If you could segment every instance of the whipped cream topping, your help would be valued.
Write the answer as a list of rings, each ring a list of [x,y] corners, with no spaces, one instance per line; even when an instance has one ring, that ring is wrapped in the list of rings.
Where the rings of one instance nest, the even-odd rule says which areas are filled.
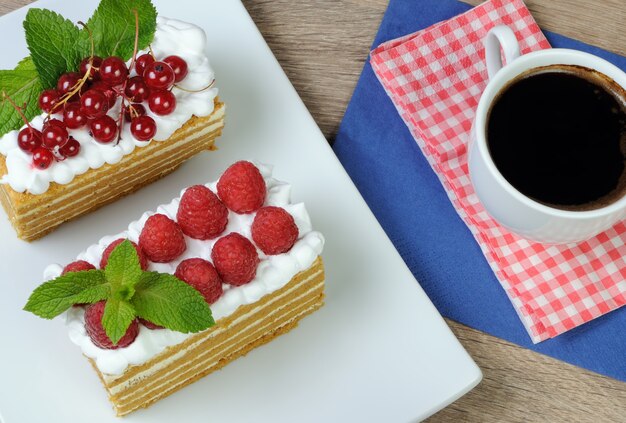
[[[283,254],[268,256],[257,248],[260,260],[255,277],[251,282],[241,286],[223,285],[224,293],[211,307],[213,316],[216,321],[231,314],[240,306],[253,303],[284,286],[298,273],[309,268],[322,251],[325,239],[321,233],[312,230],[311,220],[303,203],[291,204],[290,199],[291,185],[272,179],[272,170],[271,166],[257,165],[265,180],[268,191],[265,204],[282,207],[293,216],[299,231],[298,239],[290,251]],[[151,330],[141,325],[139,334],[135,341],[127,347],[114,350],[101,349],[94,344],[88,336],[84,327],[84,308],[73,307],[65,314],[70,339],[81,348],[83,353],[94,360],[100,371],[109,375],[121,375],[129,365],[138,365],[143,364],[169,346],[181,343],[191,335],[165,329]],[[130,223],[127,230],[115,235],[103,237],[98,243],[91,246],[77,256],[77,260],[85,260],[98,267],[104,249],[113,241],[123,237],[137,242],[146,220],[155,213],[161,213],[175,220],[180,197],[173,200],[168,204],[159,206],[155,212],[145,212],[138,221]],[[187,248],[183,255],[173,262],[165,263],[149,263],[148,270],[173,274],[180,262],[187,258],[200,257],[210,261],[212,248],[218,238],[205,241],[185,237]],[[227,229],[220,237],[232,232],[237,232],[251,240],[251,226],[256,213],[239,215],[229,210]],[[50,280],[61,275],[63,267],[57,264],[47,266],[44,272],[44,280]],[[205,185],[216,193],[216,182]]]
[[[148,114],[155,120],[157,127],[154,141],[165,141],[193,115],[201,117],[210,115],[214,108],[214,100],[218,93],[217,88],[207,88],[215,78],[206,53],[206,35],[202,29],[192,24],[158,16],[155,35],[151,46],[156,58],[161,59],[174,54],[183,58],[188,63],[188,75],[177,85],[186,90],[174,87],[172,91],[178,101],[175,110],[167,116],[159,116],[151,112],[146,100],[143,104]],[[119,143],[101,144],[92,138],[87,127],[67,131],[82,145],[78,155],[59,162],[55,161],[48,169],[42,170],[32,166],[32,155],[22,151],[17,144],[18,130],[9,132],[0,138],[0,153],[6,157],[7,174],[0,177],[0,183],[7,184],[15,191],[37,195],[45,193],[49,188],[51,183],[68,184],[78,175],[85,173],[90,169],[98,169],[106,163],[115,164],[121,161],[124,156],[130,154],[137,147],[147,146],[151,141],[144,142],[136,140],[130,132],[130,126],[127,121],[123,126]],[[41,131],[46,113],[31,120],[31,126]],[[119,115],[122,100],[119,98],[116,105],[109,110],[108,114],[116,120]],[[53,118],[62,119],[62,114],[54,114]],[[136,74],[133,69],[131,76]],[[144,50],[139,55],[148,51]]]

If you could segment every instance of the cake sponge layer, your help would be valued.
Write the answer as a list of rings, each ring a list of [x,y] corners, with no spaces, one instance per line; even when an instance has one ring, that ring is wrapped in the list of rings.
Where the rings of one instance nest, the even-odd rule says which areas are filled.
[[[63,185],[52,183],[47,191],[40,195],[16,192],[8,185],[0,185],[0,201],[19,237],[27,241],[35,240],[49,233],[64,222],[94,210],[133,192],[150,183],[170,173],[192,156],[204,150],[213,150],[215,140],[221,133],[224,126],[225,106],[216,98],[214,112],[206,117],[192,117],[167,140],[159,142],[154,141],[145,147],[137,148],[114,165],[106,164],[97,169],[90,169],[86,173],[76,176],[70,183]],[[0,155],[0,175],[7,172],[4,157]]]

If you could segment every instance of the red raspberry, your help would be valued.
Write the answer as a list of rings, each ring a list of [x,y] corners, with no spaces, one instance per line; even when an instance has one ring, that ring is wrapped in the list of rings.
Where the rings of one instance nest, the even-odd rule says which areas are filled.
[[[231,233],[217,240],[212,251],[212,260],[215,267],[224,282],[238,286],[249,282],[254,278],[259,260],[257,251],[253,244],[246,238],[237,233]]]
[[[183,195],[180,202],[177,214],[177,221],[183,233],[193,238],[203,240],[211,239],[216,237],[224,231],[228,222],[228,210],[216,195],[208,188],[202,185],[196,185],[187,189]]]
[[[279,207],[268,206],[260,209],[256,215],[251,228],[252,238],[257,245],[265,254],[272,255],[284,253],[290,250],[293,246],[298,237],[299,231],[292,216],[285,210]]]
[[[203,296],[208,304],[211,304],[218,300],[222,293],[222,281],[220,277],[212,264],[206,260],[199,258],[192,258],[182,261],[178,266],[174,275],[179,279],[185,282],[200,292]]]
[[[126,239],[121,238],[114,241],[104,250],[100,263],[100,268],[103,269],[107,266],[109,256],[114,249]],[[132,241],[130,241],[134,247],[138,255],[140,264],[142,270],[147,270],[148,266],[148,262],[146,256],[136,243]]]
[[[93,343],[100,348],[105,349],[116,349],[126,347],[134,342],[139,332],[139,327],[136,319],[132,322],[127,331],[115,346],[106,334],[105,330],[102,324],[102,319],[105,307],[105,301],[100,301],[87,307],[85,311],[85,328]]]
[[[138,318],[139,323],[140,323],[149,329],[152,330],[164,329],[164,327],[162,326],[157,325],[149,321],[142,318]]]
[[[226,206],[235,212],[241,214],[253,212],[262,206],[264,202],[266,194],[266,187],[265,182],[259,170],[252,163],[245,161],[239,161],[229,167],[220,178],[217,185],[217,192],[220,198]]]
[[[62,272],[61,275],[64,275],[70,272],[76,272],[96,269],[95,266],[94,266],[86,261],[82,260],[78,260],[69,264],[64,267]]]
[[[139,245],[149,259],[154,262],[161,263],[169,262],[174,260],[182,254],[186,249],[186,245],[183,233],[177,223],[166,216],[162,214],[155,214],[148,218],[139,237]]]

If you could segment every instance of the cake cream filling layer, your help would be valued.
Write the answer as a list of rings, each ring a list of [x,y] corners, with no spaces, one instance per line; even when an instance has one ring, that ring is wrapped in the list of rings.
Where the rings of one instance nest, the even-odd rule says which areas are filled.
[[[298,239],[290,251],[279,255],[267,256],[261,251],[257,249],[260,259],[255,278],[250,282],[239,287],[223,284],[224,294],[210,307],[216,321],[233,313],[239,306],[256,302],[261,298],[285,286],[296,274],[309,268],[322,251],[325,239],[322,234],[313,230],[308,213],[303,203],[290,204],[291,186],[272,177],[272,170],[271,166],[257,165],[266,182],[267,194],[265,205],[269,205],[282,207],[292,215],[299,231]],[[66,320],[71,340],[80,347],[85,355],[92,358],[101,372],[108,375],[121,375],[128,366],[143,364],[169,346],[181,343],[192,335],[172,331],[167,329],[155,330],[141,330],[136,340],[128,347],[111,350],[102,349],[95,346],[85,331],[82,311],[78,308],[72,308],[66,314]],[[137,242],[145,221],[156,212],[145,212],[138,221],[131,223],[126,230],[118,234],[104,237],[97,243],[78,255],[77,260],[86,260],[98,268],[102,253],[107,246],[116,239],[125,238]],[[186,236],[187,250],[175,261],[168,263],[150,263],[148,270],[173,274],[181,261],[188,258],[199,257],[210,260],[212,248],[218,238],[205,241],[193,239]],[[227,228],[221,237],[235,231],[251,240],[250,228],[256,213],[241,215],[229,211]],[[159,206],[155,211],[175,220],[180,198],[176,198],[168,204]],[[44,272],[44,279],[49,280],[58,277],[62,271],[62,265],[49,265]],[[206,185],[215,192],[217,181]]]
[[[146,101],[144,105],[148,115],[156,121],[157,131],[153,141],[164,141],[194,115],[201,117],[210,115],[214,108],[214,100],[218,93],[217,88],[208,88],[214,80],[214,73],[206,53],[206,36],[203,30],[195,25],[158,16],[156,32],[151,47],[157,60],[172,55],[178,55],[188,63],[189,74],[177,85],[184,89],[172,88],[177,101],[176,110],[167,116],[158,116],[151,112]],[[24,152],[17,145],[18,131],[11,131],[0,138],[0,153],[6,157],[7,174],[2,176],[0,183],[7,184],[15,191],[38,195],[47,191],[51,183],[68,184],[77,176],[91,169],[98,169],[106,163],[115,164],[135,149],[146,146],[152,141],[144,142],[136,140],[130,132],[130,124],[124,124],[119,143],[101,144],[93,139],[87,127],[67,131],[81,144],[81,151],[77,156],[53,163],[48,169],[43,170],[32,167],[32,155]],[[41,129],[46,115],[42,114],[31,121],[31,125],[37,129]],[[107,113],[117,120],[122,100],[118,99],[117,104]],[[58,114],[51,116],[58,119],[63,117]]]
[[[184,356],[191,351],[195,350],[199,345],[227,330],[224,326],[213,330],[206,336],[202,337],[185,348],[134,376],[129,380],[109,388],[110,395],[116,395],[130,388],[135,384],[144,379],[150,378]],[[324,272],[320,270],[282,294],[263,306],[256,307],[247,313],[232,321],[232,325],[235,325],[266,309],[271,308],[276,302],[308,284]],[[280,313],[285,309],[298,302],[323,286],[323,281],[320,282],[310,287],[305,293],[298,296],[288,303],[280,307],[274,309],[267,314],[268,318]],[[196,358],[202,357],[211,353],[219,352],[220,348],[229,341],[225,340],[209,350],[198,355]],[[115,383],[116,376],[104,375],[104,379],[107,384]],[[166,373],[159,375],[159,379],[167,379],[171,373],[179,370],[175,368]],[[259,326],[259,321],[251,323],[246,329]],[[140,330],[149,330],[143,326]]]

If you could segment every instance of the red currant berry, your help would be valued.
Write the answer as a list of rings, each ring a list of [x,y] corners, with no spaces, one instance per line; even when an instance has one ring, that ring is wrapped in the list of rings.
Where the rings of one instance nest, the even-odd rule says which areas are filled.
[[[101,91],[105,96],[107,100],[106,105],[108,110],[114,106],[117,99],[118,95],[110,86],[101,81],[96,81],[89,89]]]
[[[167,115],[173,112],[176,106],[176,98],[170,91],[164,90],[154,90],[150,95],[148,101],[150,110],[158,115]]]
[[[107,84],[111,86],[116,86],[122,84],[126,79],[128,75],[128,69],[124,61],[120,58],[115,56],[111,56],[104,59],[101,64],[100,69],[100,76],[102,81]]]
[[[135,67],[136,72],[139,76],[143,76],[145,69],[147,66],[155,61],[154,57],[150,54],[144,54],[136,58]]]
[[[185,78],[188,72],[188,66],[186,61],[179,56],[175,55],[171,55],[162,60],[166,63],[171,67],[174,72],[175,76],[175,82],[179,82]]]
[[[80,75],[75,72],[70,72],[61,75],[58,80],[57,85],[57,91],[62,95],[67,93],[76,87],[80,80]]]
[[[92,135],[95,140],[101,143],[109,143],[113,141],[117,136],[118,130],[117,124],[114,119],[107,115],[96,118],[92,121],[90,126]]]
[[[62,156],[67,158],[77,156],[80,151],[80,144],[77,140],[70,136],[66,144],[59,149],[59,152]]]
[[[58,100],[60,96],[59,92],[55,89],[49,89],[43,91],[40,95],[38,100],[39,106],[43,111],[47,113],[51,113]]]
[[[69,135],[66,128],[59,123],[50,123],[54,121],[61,122],[54,119],[44,125],[42,132],[42,142],[43,146],[51,150],[57,147],[62,147],[68,140]]]
[[[61,128],[62,129],[67,129],[65,122],[58,119],[48,119],[44,124],[43,130],[44,129],[48,126],[57,126]]]
[[[93,58],[89,57],[84,58],[81,62],[79,68],[79,72],[82,77],[89,72],[88,79],[95,80],[99,79],[99,69],[102,63],[102,58],[98,56],[93,56]]]
[[[144,106],[142,104],[138,103],[134,103],[124,107],[124,115],[126,120],[129,121],[136,117],[143,116],[146,114],[146,110]]]
[[[81,112],[88,118],[94,118],[104,116],[108,110],[109,103],[107,98],[105,94],[101,91],[92,88],[84,93],[81,99]]]
[[[83,126],[87,123],[87,117],[81,112],[81,103],[69,103],[65,105],[63,113],[63,120],[67,128],[71,129],[75,129],[79,128]]]
[[[156,132],[157,128],[154,119],[148,116],[138,116],[140,117],[133,118],[130,125],[131,133],[137,140],[142,141],[147,141],[151,140],[154,136]]]
[[[52,152],[47,149],[43,147],[38,147],[40,148],[35,149],[33,153],[33,165],[37,168],[43,170],[47,169],[52,163],[54,159]]]
[[[146,84],[151,88],[156,89],[167,89],[171,87],[175,80],[175,74],[173,69],[167,63],[160,61],[156,61],[146,66],[143,76]]]
[[[136,76],[129,79],[126,85],[125,94],[130,101],[137,102],[141,102],[147,99],[149,93],[149,89],[145,82],[143,78],[139,76]]]
[[[32,153],[38,148],[42,146],[41,132],[28,126],[27,127],[18,132],[18,145],[21,150],[28,153]]]

